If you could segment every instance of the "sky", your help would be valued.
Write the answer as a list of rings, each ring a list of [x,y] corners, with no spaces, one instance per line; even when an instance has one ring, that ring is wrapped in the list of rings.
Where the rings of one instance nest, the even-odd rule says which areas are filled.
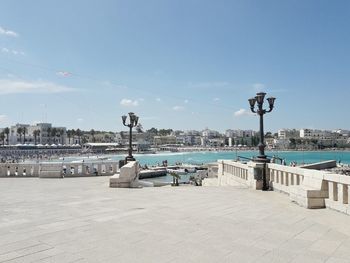
[[[157,128],[170,128],[176,130],[201,130],[207,128],[223,132],[227,129],[259,129],[259,118],[250,112],[248,100],[261,90],[276,98],[275,107],[272,112],[265,115],[265,130],[276,131],[281,128],[350,129],[349,117],[350,77],[350,0],[284,0],[211,0],[114,0],[36,1],[2,0],[0,11],[0,127],[23,123],[51,122],[55,126],[73,128],[115,131],[125,130],[121,121],[121,115],[134,111],[144,129]]]

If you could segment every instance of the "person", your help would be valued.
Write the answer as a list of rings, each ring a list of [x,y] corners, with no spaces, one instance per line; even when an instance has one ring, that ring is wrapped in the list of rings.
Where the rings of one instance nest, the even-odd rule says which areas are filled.
[[[275,163],[275,157],[274,155],[271,159],[271,163]]]
[[[64,178],[65,174],[66,176],[67,170],[66,165],[63,165],[63,169],[62,178]]]
[[[282,159],[282,165],[286,166],[284,165],[286,165],[286,160],[284,159]]]

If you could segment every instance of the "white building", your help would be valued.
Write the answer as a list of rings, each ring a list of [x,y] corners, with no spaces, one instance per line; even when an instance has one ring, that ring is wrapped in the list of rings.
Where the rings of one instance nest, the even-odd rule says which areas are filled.
[[[62,144],[66,144],[67,139],[66,128],[64,127],[52,127],[52,123],[40,123],[33,125],[25,124],[21,124],[17,123],[16,125],[10,127],[9,140],[9,145],[24,144]],[[18,133],[20,127],[22,129],[22,133]],[[35,131],[39,131],[36,137],[35,135]],[[25,129],[25,132],[23,132],[23,129]]]
[[[203,130],[202,133],[202,137],[209,138],[207,139],[215,138],[220,136],[220,133],[217,131],[211,130],[207,128],[208,129]]]
[[[237,129],[239,130],[233,130],[229,129],[225,131],[225,136],[231,138],[246,138],[253,137],[255,135],[255,131],[251,130],[243,130]]]
[[[333,139],[335,138],[335,134],[330,131],[325,130],[307,129],[301,129],[300,132],[300,138],[311,139],[322,139],[320,140],[329,139]]]
[[[281,139],[296,138],[300,137],[300,132],[295,129],[282,129],[278,130],[278,138]]]

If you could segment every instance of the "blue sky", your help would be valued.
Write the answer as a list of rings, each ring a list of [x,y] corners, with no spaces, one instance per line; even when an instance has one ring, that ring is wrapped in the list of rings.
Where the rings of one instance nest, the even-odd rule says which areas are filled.
[[[138,115],[144,128],[200,129],[208,128],[223,131],[227,129],[258,129],[258,117],[249,114],[248,99],[258,91],[264,91],[277,98],[274,111],[266,116],[265,129],[275,131],[281,128],[312,128],[329,129],[338,128],[349,129],[350,61],[350,1],[295,0],[283,1],[218,0],[214,1],[196,0],[182,0],[66,1],[31,1],[5,0],[1,2],[0,17],[0,127],[20,122],[29,123],[44,121],[51,122],[56,125],[74,128],[118,131],[123,129],[120,116],[131,111]]]

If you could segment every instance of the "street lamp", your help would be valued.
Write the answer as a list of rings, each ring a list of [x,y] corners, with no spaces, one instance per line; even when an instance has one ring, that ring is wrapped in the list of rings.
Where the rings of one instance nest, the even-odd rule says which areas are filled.
[[[125,164],[126,163],[129,161],[135,161],[134,157],[132,155],[132,128],[136,126],[138,123],[138,121],[139,117],[137,116],[132,112],[130,112],[129,114],[128,112],[129,118],[129,122],[128,124],[126,123],[127,117],[126,115],[123,115],[122,118],[123,125],[129,127],[129,144],[128,155],[125,160]]]
[[[262,92],[259,93],[257,93],[255,97],[248,100],[250,105],[250,108],[253,113],[257,113],[260,117],[260,141],[258,145],[259,151],[259,156],[255,159],[257,162],[264,163],[264,167],[262,176],[263,182],[263,190],[268,190],[268,188],[266,178],[266,166],[265,164],[270,162],[270,160],[266,157],[265,152],[264,135],[263,115],[272,111],[274,107],[274,103],[275,99],[276,98],[272,97],[267,98],[267,99],[269,106],[269,110],[263,109],[263,106],[264,100],[266,93]],[[257,108],[255,111],[255,104],[257,104]]]

